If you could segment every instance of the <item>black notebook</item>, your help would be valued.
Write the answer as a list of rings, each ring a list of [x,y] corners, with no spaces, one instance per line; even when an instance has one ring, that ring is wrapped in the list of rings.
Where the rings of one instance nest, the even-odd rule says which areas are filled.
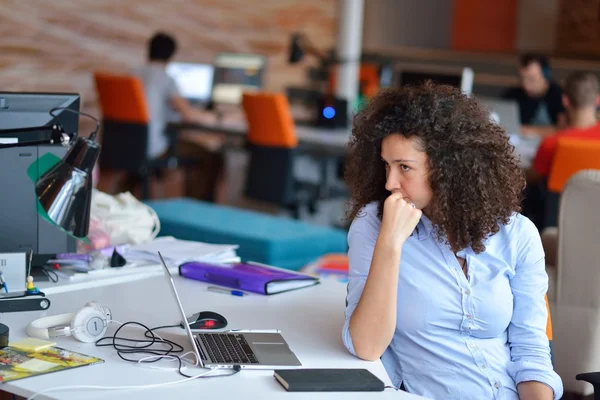
[[[369,371],[365,369],[293,369],[291,370],[274,370],[274,376],[287,391],[294,392],[307,392],[311,391],[334,392],[369,391],[384,391],[384,383]]]

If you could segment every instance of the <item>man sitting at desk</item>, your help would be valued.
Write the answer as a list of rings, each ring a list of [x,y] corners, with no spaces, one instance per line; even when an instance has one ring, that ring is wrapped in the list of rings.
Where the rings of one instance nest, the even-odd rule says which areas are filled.
[[[149,124],[148,153],[149,158],[157,158],[164,155],[168,147],[168,139],[164,132],[169,119],[169,113],[173,110],[177,112],[184,121],[197,122],[210,122],[211,115],[195,108],[184,98],[180,95],[175,82],[166,72],[166,67],[176,50],[177,46],[173,37],[164,33],[157,33],[150,40],[148,46],[148,63],[134,71],[142,79],[150,118]]]
[[[521,56],[519,71],[521,86],[510,90],[503,96],[507,99],[518,101],[523,134],[535,134],[544,136],[555,131],[557,125],[560,126],[564,123],[562,93],[561,87],[550,79],[550,70],[548,61],[546,57],[529,54]]]
[[[545,180],[549,174],[557,147],[559,138],[566,137],[589,140],[600,140],[600,127],[595,110],[600,101],[600,85],[598,79],[594,74],[586,72],[576,72],[568,77],[565,84],[565,93],[562,97],[567,116],[568,124],[567,128],[544,138],[539,147],[532,165],[526,172],[527,182],[526,196],[524,204],[524,214],[533,219],[536,224],[543,219],[544,211],[546,184]]]
[[[215,123],[215,117],[211,113],[196,108],[181,96],[174,80],[166,73],[166,66],[176,52],[177,46],[175,39],[169,34],[158,32],[150,39],[148,45],[148,63],[134,71],[142,79],[150,118],[149,124],[148,155],[149,159],[164,157],[169,147],[169,141],[165,131],[168,123],[174,117],[173,112],[179,115],[183,122],[200,123]],[[186,168],[186,195],[196,197],[190,194],[190,187],[197,191],[204,186],[215,186],[222,173],[223,165],[222,156],[211,152],[187,141],[179,146],[179,156],[193,158],[198,161],[194,167]],[[212,191],[211,187],[204,191]]]

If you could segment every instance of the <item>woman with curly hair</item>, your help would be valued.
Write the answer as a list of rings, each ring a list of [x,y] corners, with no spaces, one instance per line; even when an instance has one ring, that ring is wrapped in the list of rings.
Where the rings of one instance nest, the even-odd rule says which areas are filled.
[[[477,101],[450,87],[427,84],[420,86],[386,90],[371,100],[367,108],[356,117],[351,140],[352,151],[345,174],[351,193],[350,217],[353,221],[348,234],[349,252],[349,282],[343,340],[350,353],[368,361],[381,358],[393,383],[410,392],[436,399],[559,399],[562,395],[562,381],[553,369],[545,330],[548,316],[545,301],[548,282],[540,236],[533,223],[519,214],[524,177],[507,136]]]

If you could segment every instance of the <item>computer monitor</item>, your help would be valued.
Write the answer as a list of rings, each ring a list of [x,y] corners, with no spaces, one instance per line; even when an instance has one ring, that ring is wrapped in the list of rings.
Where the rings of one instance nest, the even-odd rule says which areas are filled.
[[[166,70],[167,74],[174,79],[181,96],[194,103],[208,103],[211,98],[212,87],[214,74],[214,66],[207,64],[190,63],[180,62],[172,62],[167,65]]]
[[[455,72],[449,71],[432,71],[400,70],[397,76],[397,86],[412,85],[416,85],[424,83],[426,80],[430,80],[434,83],[439,84],[444,84],[460,88],[465,93],[470,95],[472,92],[474,74],[471,68],[466,67],[459,71]]]
[[[266,62],[266,58],[260,55],[244,54],[222,53],[216,56],[214,66],[215,68],[212,92],[212,100],[214,104],[232,104],[236,105],[241,103],[241,99],[243,91],[256,91],[262,88]]]

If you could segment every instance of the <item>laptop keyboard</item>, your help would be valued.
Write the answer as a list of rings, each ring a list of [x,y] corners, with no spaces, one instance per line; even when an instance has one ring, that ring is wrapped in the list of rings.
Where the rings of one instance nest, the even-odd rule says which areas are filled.
[[[240,364],[257,364],[258,360],[242,334],[225,333],[221,334],[205,334],[199,333],[198,337],[206,350],[209,360],[215,363]]]

